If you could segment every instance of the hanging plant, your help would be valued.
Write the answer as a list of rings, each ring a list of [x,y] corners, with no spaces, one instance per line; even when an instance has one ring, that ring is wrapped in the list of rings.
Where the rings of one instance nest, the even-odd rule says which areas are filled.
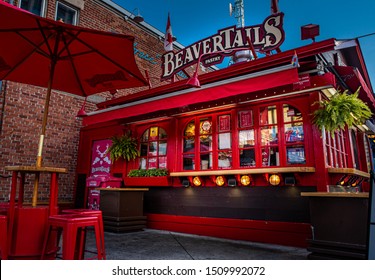
[[[112,142],[111,146],[109,147],[107,151],[110,155],[112,162],[122,158],[127,161],[129,161],[133,160],[139,156],[138,144],[136,139],[132,137],[131,137],[130,133],[125,133],[124,135],[118,136],[114,136],[111,138]]]
[[[352,94],[348,94],[347,89],[343,92],[338,91],[330,100],[319,101],[319,108],[313,114],[313,122],[322,132],[323,128],[332,134],[336,131],[345,129],[346,126],[350,127],[354,125],[362,125],[365,121],[371,117],[372,113],[368,106],[362,100],[358,98],[359,91],[360,87],[356,92]]]

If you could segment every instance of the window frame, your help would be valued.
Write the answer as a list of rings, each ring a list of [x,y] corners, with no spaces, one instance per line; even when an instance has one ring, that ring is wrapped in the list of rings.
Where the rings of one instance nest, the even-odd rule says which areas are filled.
[[[243,106],[230,109],[203,114],[186,116],[180,119],[180,132],[178,158],[178,162],[176,166],[180,171],[200,171],[211,170],[264,168],[275,167],[305,166],[310,162],[308,149],[307,128],[306,123],[308,119],[305,112],[295,102],[287,101],[277,101],[268,103]],[[200,119],[210,118],[212,122],[212,142],[211,146],[212,160],[210,167],[202,169],[201,165],[199,134],[199,129]],[[226,167],[220,166],[219,157],[221,150],[219,146],[220,134],[230,133],[231,141],[231,148],[225,149],[231,152],[231,161],[230,165]],[[299,141],[287,143],[285,136],[285,125],[292,125],[294,124],[300,125],[304,136]],[[303,149],[304,162],[287,163],[287,148],[298,145]],[[279,164],[269,165],[262,165],[262,151],[266,148],[271,148],[278,153],[273,161]],[[261,122],[260,115],[261,109],[273,107],[275,111],[273,113],[277,121],[271,124]],[[277,133],[277,141],[273,143],[266,143],[262,141],[262,129],[271,126]],[[188,125],[194,125],[194,152],[187,152],[185,145],[187,137],[185,133]],[[284,106],[288,106],[297,110],[301,117],[291,121],[284,120]],[[240,135],[241,131],[250,131],[250,138],[254,137],[254,145],[247,147],[241,146],[241,142]],[[241,165],[241,154],[247,150],[252,150],[255,161],[255,164]],[[219,128],[220,116],[230,116],[230,130],[221,132]],[[250,114],[251,123],[241,126],[240,113]],[[187,157],[192,158],[190,165],[186,164]]]
[[[156,125],[151,125],[146,127],[140,135],[139,146],[140,155],[138,161],[138,168],[146,170],[151,169],[159,169],[168,168],[168,134],[165,128],[159,125],[155,124]],[[151,130],[153,128],[157,128],[157,136],[154,140],[150,138]],[[149,148],[151,143],[156,143],[156,147],[155,154],[150,154]],[[160,154],[160,142],[165,143],[164,152],[163,154]],[[142,144],[147,144],[146,155],[142,155]],[[151,168],[150,167],[150,159],[156,159],[156,166]],[[165,132],[165,138],[160,138],[160,133],[161,129]],[[143,141],[144,137],[143,137],[146,132],[148,132],[147,140]],[[164,162],[165,166],[160,166],[161,162],[161,158],[164,158]],[[145,161],[145,168],[143,168],[142,163],[143,158]]]
[[[58,17],[59,4],[60,5],[70,10],[75,12],[72,23],[63,21],[65,22],[65,23],[73,25],[78,25],[79,12],[79,8],[75,7],[76,6],[70,5],[70,4],[60,0],[57,0],[56,2],[55,15],[55,19],[56,21],[60,20],[56,17]]]
[[[22,8],[22,4],[24,1],[25,0],[20,0],[18,4],[18,7],[25,10],[30,12],[36,15],[43,17],[45,17],[47,2],[47,0],[33,0],[34,2],[37,1],[42,2],[41,7],[41,9],[40,14],[35,14],[34,12],[29,9]]]

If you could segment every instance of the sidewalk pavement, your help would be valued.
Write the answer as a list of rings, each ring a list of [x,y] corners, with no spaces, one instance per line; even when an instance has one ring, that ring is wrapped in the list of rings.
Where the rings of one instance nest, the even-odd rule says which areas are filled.
[[[107,260],[306,260],[309,253],[306,249],[277,245],[223,239],[164,231],[148,229],[142,231],[123,233],[117,233],[105,232],[105,243]],[[95,251],[94,234],[89,234],[87,240],[87,245],[91,251]]]

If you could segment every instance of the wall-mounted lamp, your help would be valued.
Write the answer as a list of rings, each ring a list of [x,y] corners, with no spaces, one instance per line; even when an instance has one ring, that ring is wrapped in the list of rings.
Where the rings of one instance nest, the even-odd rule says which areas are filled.
[[[138,8],[135,8],[130,14],[131,14],[134,16],[131,18],[134,22],[139,23],[140,23],[144,21],[144,18],[141,16]],[[125,19],[126,21],[130,18],[127,16],[125,16]],[[137,9],[137,15],[134,14],[134,10],[135,12]]]
[[[202,179],[198,176],[196,176],[192,178],[192,184],[197,187],[202,186]]]
[[[87,97],[86,97],[83,104],[81,108],[77,114],[76,117],[78,118],[82,118],[87,116],[87,114],[85,110],[85,108]]]
[[[215,184],[220,187],[224,185],[225,185],[226,181],[224,176],[220,175],[221,176],[216,176],[215,180]]]
[[[280,175],[276,174],[274,174],[270,176],[269,179],[269,183],[274,186],[276,186],[280,184],[281,180]]]
[[[237,181],[238,180],[242,186],[246,186],[250,185],[251,181],[251,177],[248,175],[238,175]]]

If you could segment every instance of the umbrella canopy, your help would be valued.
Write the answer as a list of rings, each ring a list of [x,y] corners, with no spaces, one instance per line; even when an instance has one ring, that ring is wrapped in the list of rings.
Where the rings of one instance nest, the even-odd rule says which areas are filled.
[[[42,129],[39,146],[37,165],[41,166],[41,156],[47,120],[51,89],[59,90],[82,96],[86,96],[101,92],[147,85],[146,81],[142,75],[135,62],[133,46],[134,37],[130,36],[99,31],[75,26],[40,17],[0,1],[0,34],[1,38],[0,51],[0,80],[9,80],[48,88],[47,92]]]

